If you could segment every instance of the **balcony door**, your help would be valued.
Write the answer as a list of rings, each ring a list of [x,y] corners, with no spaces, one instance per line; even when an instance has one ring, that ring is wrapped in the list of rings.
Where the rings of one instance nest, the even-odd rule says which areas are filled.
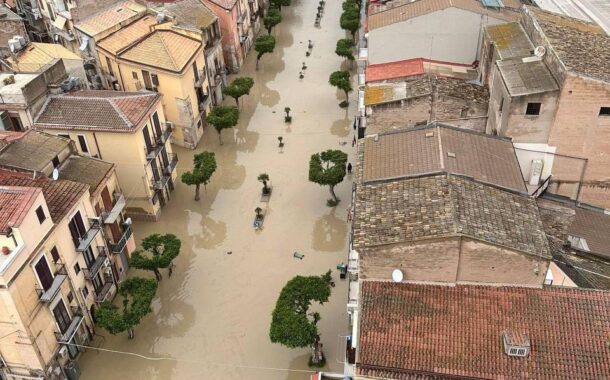
[[[95,257],[93,253],[93,250],[91,246],[89,246],[83,253],[87,267],[90,268],[92,267],[94,262],[95,262]]]
[[[113,206],[112,201],[112,199],[107,186],[106,186],[101,193],[101,196],[105,211],[109,212],[111,211]]]
[[[160,139],[162,135],[162,131],[159,119],[157,112],[156,112],[152,115],[152,119],[157,139]]]
[[[145,88],[150,91],[154,90],[153,89],[153,88],[149,71],[142,70],[142,74],[144,82]]]
[[[62,298],[58,303],[53,310],[53,314],[57,323],[62,334],[65,334],[69,327],[71,322],[71,319],[69,315],[65,305]]]
[[[43,255],[35,266],[35,270],[40,281],[42,287],[46,292],[50,288],[53,282],[53,277],[46,259]]]
[[[86,228],[79,210],[70,221],[69,224],[69,228],[74,244],[77,249],[80,243],[80,239],[86,232]]]

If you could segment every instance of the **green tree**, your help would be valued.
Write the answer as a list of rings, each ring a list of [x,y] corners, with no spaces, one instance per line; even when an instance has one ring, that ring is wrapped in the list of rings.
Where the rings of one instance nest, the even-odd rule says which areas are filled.
[[[264,54],[273,52],[276,44],[276,41],[274,37],[270,35],[265,36],[260,36],[256,39],[254,44],[254,48],[257,53],[256,69],[258,69],[258,65],[261,58]]]
[[[358,11],[360,11],[361,7],[361,3],[359,1],[355,0],[347,0],[342,3],[342,7],[343,11],[348,11],[346,10],[354,9]]]
[[[360,24],[360,15],[357,9],[350,8],[350,9],[345,10],[342,14],[340,18],[340,24],[341,28],[345,30],[350,32],[352,36],[352,39],[355,39],[355,35],[359,28]]]
[[[279,9],[275,8],[271,8],[268,13],[263,19],[263,22],[264,26],[268,32],[269,36],[271,33],[272,29],[282,21],[282,17]]]
[[[331,74],[329,78],[329,83],[333,86],[345,92],[347,102],[349,98],[349,92],[353,91],[351,83],[351,76],[350,72],[345,70],[336,71]]]
[[[171,234],[159,235],[161,234],[152,234],[143,239],[142,244],[143,250],[137,250],[133,252],[130,261],[130,265],[135,268],[154,272],[157,282],[162,279],[159,268],[170,268],[174,259],[180,254],[181,242],[175,235]]]
[[[221,146],[223,143],[221,136],[222,129],[231,128],[238,124],[237,123],[239,118],[239,110],[234,106],[218,106],[213,108],[208,117],[208,122],[214,126],[218,133],[219,137],[219,142]]]
[[[322,186],[328,186],[333,199],[328,201],[328,205],[336,205],[339,201],[334,191],[334,187],[338,184],[342,182],[346,174],[346,170],[347,154],[339,150],[328,150],[323,152],[314,154],[311,157],[309,165],[309,181],[316,183]]]
[[[291,5],[291,0],[271,0],[270,3],[270,7],[281,9],[282,6],[287,6]]]
[[[328,301],[331,293],[331,270],[320,276],[297,276],[292,279],[283,287],[272,313],[272,320],[269,334],[271,342],[278,343],[290,348],[299,348],[313,346],[314,350],[321,350],[319,343],[320,338],[317,324],[321,319],[319,313],[310,313],[309,309],[313,301],[321,305]],[[314,354],[314,358],[318,356]]]
[[[209,182],[210,178],[217,168],[217,164],[215,158],[215,153],[205,151],[203,153],[197,154],[193,157],[193,170],[183,173],[181,177],[182,182],[187,185],[195,185],[195,201],[200,201],[200,186],[202,183],[205,187]]]
[[[268,174],[266,173],[261,173],[257,178],[259,182],[263,183],[263,194],[267,194],[269,193],[269,189],[267,185],[267,183],[269,180],[270,179]]]
[[[239,106],[239,98],[250,93],[250,91],[254,84],[254,80],[249,77],[240,77],[235,79],[225,88],[223,92],[225,95],[233,97],[235,100],[237,105]]]
[[[116,334],[127,331],[129,339],[134,339],[134,328],[146,314],[152,311],[150,306],[156,292],[158,284],[154,279],[146,279],[137,277],[133,277],[126,280],[120,285],[118,294],[122,297],[122,311],[110,301],[103,302],[95,313],[96,323],[107,331],[112,334]]]
[[[339,39],[337,42],[335,53],[339,56],[344,58],[350,61],[350,65],[354,61],[355,57],[354,58],[353,51],[356,45],[352,39]]]

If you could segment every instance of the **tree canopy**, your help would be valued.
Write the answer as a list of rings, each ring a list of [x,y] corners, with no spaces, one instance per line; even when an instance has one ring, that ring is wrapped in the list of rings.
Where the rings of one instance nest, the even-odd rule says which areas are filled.
[[[183,173],[181,177],[182,182],[187,185],[195,185],[195,201],[199,201],[200,197],[200,186],[202,183],[205,187],[209,182],[210,178],[217,168],[217,164],[215,158],[215,153],[205,151],[203,153],[197,154],[193,157],[193,170]]]
[[[254,44],[254,48],[257,53],[257,66],[260,59],[264,54],[273,52],[275,47],[276,43],[275,37],[269,35],[266,36],[261,36],[257,37]]]
[[[334,187],[341,182],[342,182],[346,174],[347,154],[339,150],[327,150],[323,152],[314,154],[311,157],[309,167],[309,181],[316,183],[322,186],[329,186],[331,194],[333,198],[334,204],[338,204],[339,200],[334,191]]]
[[[151,311],[150,305],[156,293],[157,287],[157,282],[153,279],[146,279],[137,277],[133,277],[126,280],[120,285],[118,293],[123,299],[122,311],[110,301],[103,302],[95,313],[96,323],[103,328],[112,334],[117,334],[128,330],[130,340],[134,336],[133,329],[140,321],[143,317]]]
[[[349,8],[343,12],[340,18],[340,24],[341,28],[348,31],[352,34],[352,38],[355,39],[355,34],[358,30],[360,25],[360,18],[359,9]]]
[[[276,8],[271,8],[268,12],[268,14],[263,18],[263,22],[264,26],[269,34],[271,34],[272,29],[282,21],[282,18],[280,10]]]
[[[269,334],[271,342],[281,344],[290,348],[306,347],[315,343],[319,338],[317,323],[320,319],[320,314],[308,312],[313,301],[322,304],[328,301],[331,293],[331,270],[320,276],[297,276],[292,279],[283,287],[272,313],[272,320]]]
[[[348,59],[349,61],[353,61],[355,58],[353,54],[353,51],[355,47],[355,42],[351,39],[340,39],[337,41],[335,53],[341,57]]]
[[[282,6],[287,6],[291,5],[291,0],[270,0],[270,6],[273,7],[280,9],[281,9]]]
[[[237,105],[239,105],[239,98],[250,93],[250,91],[254,84],[254,80],[249,77],[238,77],[231,82],[223,91],[225,95],[233,97],[235,100]]]
[[[329,82],[332,86],[336,87],[341,90],[343,90],[346,96],[346,100],[348,99],[348,95],[352,90],[351,80],[351,76],[350,72],[345,70],[336,71],[331,74],[329,78]]]
[[[158,281],[160,281],[162,277],[159,271],[160,268],[168,268],[172,265],[172,261],[180,254],[181,242],[174,234],[152,234],[143,239],[142,244],[143,250],[137,250],[132,253],[130,261],[130,265],[138,269],[153,271]]]
[[[207,119],[209,123],[213,125],[217,131],[219,135],[219,141],[222,146],[223,143],[221,133],[223,129],[230,128],[234,127],[237,123],[239,118],[239,111],[237,107],[233,106],[218,106],[213,108],[209,115]]]

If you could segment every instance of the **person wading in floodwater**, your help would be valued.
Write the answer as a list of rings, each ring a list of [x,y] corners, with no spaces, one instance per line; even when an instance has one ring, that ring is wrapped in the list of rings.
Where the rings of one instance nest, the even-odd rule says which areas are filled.
[[[348,174],[351,174],[352,172],[352,165],[353,164],[349,163],[347,165],[347,170]]]

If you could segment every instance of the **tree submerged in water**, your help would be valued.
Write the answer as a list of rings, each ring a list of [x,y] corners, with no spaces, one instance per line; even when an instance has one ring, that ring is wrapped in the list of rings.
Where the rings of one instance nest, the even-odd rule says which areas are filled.
[[[183,173],[181,177],[182,182],[187,185],[195,185],[195,201],[200,201],[200,186],[202,183],[205,187],[209,182],[212,175],[216,171],[217,166],[214,153],[205,151],[203,153],[197,154],[193,157],[193,170]]]
[[[135,338],[134,328],[144,316],[152,311],[150,305],[156,293],[158,283],[153,279],[146,279],[138,277],[134,277],[126,280],[120,285],[118,293],[122,298],[122,309],[116,306],[110,301],[103,302],[95,314],[96,323],[113,335],[127,331],[129,339]]]
[[[297,276],[292,279],[283,287],[272,313],[272,320],[269,334],[271,342],[278,343],[290,348],[297,348],[312,347],[313,354],[310,360],[310,365],[318,367],[323,366],[325,362],[317,324],[321,318],[320,313],[308,311],[313,301],[322,305],[328,301],[331,293],[331,270],[321,276]]]
[[[239,111],[237,107],[233,106],[218,106],[213,108],[208,117],[208,122],[214,126],[218,133],[219,137],[219,144],[223,146],[222,134],[222,130],[225,129],[234,127],[237,123],[239,118]]]
[[[164,268],[171,268],[173,260],[180,254],[181,242],[175,235],[171,234],[159,235],[161,234],[152,234],[143,239],[142,244],[143,250],[137,250],[133,252],[130,261],[130,265],[138,269],[153,271],[158,282],[162,279],[159,269]]]
[[[231,82],[223,91],[224,95],[229,96],[234,98],[238,107],[239,105],[239,98],[245,95],[249,95],[250,91],[254,84],[254,80],[249,77],[238,77]]]
[[[332,198],[326,202],[328,206],[336,206],[340,201],[334,191],[334,187],[343,181],[346,173],[347,154],[339,150],[328,150],[323,152],[312,155],[310,160],[309,169],[309,181],[316,183],[322,186],[328,185]]]
[[[280,10],[276,8],[271,8],[268,13],[263,19],[263,23],[269,35],[271,34],[273,28],[277,25],[282,21],[282,18]]]
[[[269,35],[266,36],[260,36],[256,39],[254,44],[254,48],[257,53],[256,67],[258,70],[258,65],[260,60],[264,54],[273,52],[275,47],[276,43],[275,37]]]
[[[336,71],[331,74],[329,78],[329,84],[341,90],[345,93],[346,98],[345,103],[347,103],[349,99],[349,94],[353,89],[351,83],[351,75],[349,71],[343,70],[339,70],[341,71]]]

